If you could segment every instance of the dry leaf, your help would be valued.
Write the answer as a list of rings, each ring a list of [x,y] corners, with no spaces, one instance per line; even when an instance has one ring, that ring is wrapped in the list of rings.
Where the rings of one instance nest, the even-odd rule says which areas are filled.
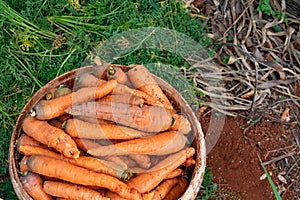
[[[266,177],[266,174],[263,174],[260,178],[260,180],[262,180],[266,179],[267,175]]]
[[[202,116],[206,110],[207,110],[208,106],[202,106],[199,111],[199,115]]]
[[[281,175],[279,174],[277,177],[282,183],[287,184],[287,180]]]
[[[230,56],[228,62],[226,63],[230,65],[236,62],[236,58],[234,56]]]
[[[252,90],[242,95],[242,96],[240,97],[245,99],[250,97],[253,96],[254,92],[254,90]]]
[[[288,107],[286,108],[285,109],[281,116],[281,121],[284,122],[289,122],[290,120],[289,113],[290,109]]]

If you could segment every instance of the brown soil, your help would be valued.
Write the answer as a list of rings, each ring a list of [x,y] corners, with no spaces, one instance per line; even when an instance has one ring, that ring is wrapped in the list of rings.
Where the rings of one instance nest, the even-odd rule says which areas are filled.
[[[274,195],[267,179],[259,180],[264,173],[259,161],[258,155],[262,158],[263,162],[270,160],[284,153],[283,151],[293,146],[293,137],[283,124],[264,119],[257,125],[253,126],[244,133],[245,128],[244,118],[240,117],[226,117],[224,125],[219,138],[216,144],[208,154],[207,161],[207,166],[211,167],[214,177],[214,182],[218,184],[218,187],[221,191],[219,195],[224,199],[262,200],[271,200],[275,199]],[[210,115],[200,117],[204,134],[214,134],[214,129],[218,129],[220,123],[218,117],[211,118]],[[286,190],[289,184],[295,184],[293,180],[288,180],[287,184],[281,183],[277,177],[279,173],[286,169],[279,169],[278,166],[280,161],[267,165],[267,167],[276,186],[283,185]],[[288,200],[297,199],[295,190],[287,190],[281,194],[283,199]]]

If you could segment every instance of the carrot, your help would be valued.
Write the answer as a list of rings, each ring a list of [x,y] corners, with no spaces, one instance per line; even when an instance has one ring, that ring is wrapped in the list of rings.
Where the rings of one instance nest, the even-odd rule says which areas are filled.
[[[45,97],[46,100],[49,100],[53,98],[54,96],[54,92],[58,89],[56,88],[52,88],[50,89],[49,90],[46,94]]]
[[[178,178],[171,178],[173,179],[168,179],[163,181],[154,191],[154,195],[152,200],[160,200],[164,199],[164,198],[175,185],[179,183],[179,182]],[[173,199],[176,200],[178,199]]]
[[[147,192],[152,190],[153,189],[162,181],[173,171],[181,165],[187,158],[192,156],[195,152],[194,148],[191,147],[184,150],[182,150],[176,153],[171,155],[157,164],[157,165],[148,170],[150,171],[137,176],[131,179],[127,184],[130,187],[135,189],[141,193]]]
[[[72,90],[68,88],[68,87],[64,85],[61,85],[54,91],[53,98],[55,98],[69,94],[73,91]]]
[[[120,95],[124,95],[124,94],[137,96],[144,99],[145,103],[149,105],[154,105],[163,107],[163,104],[158,100],[142,91],[129,88],[127,85],[121,84],[119,82],[113,91],[112,94]],[[106,81],[101,79],[99,79],[91,74],[82,74],[82,75],[78,77],[75,83],[75,88],[81,88],[94,87],[103,85]]]
[[[120,83],[126,85],[131,85],[131,84],[128,78],[126,73],[119,67],[114,66],[110,66],[107,70],[106,72],[106,76],[108,80],[117,80],[119,84]]]
[[[61,122],[62,123],[71,118],[72,118],[72,115],[66,113],[64,114],[63,114],[57,117],[57,120]]]
[[[141,108],[137,106],[132,106],[125,104],[118,103],[108,104],[102,104],[98,102],[89,102],[78,105],[75,105],[66,109],[66,112],[73,115],[79,115],[91,117],[95,117],[107,120],[114,121],[123,125],[143,131],[148,132],[160,132],[169,129],[173,122],[171,111],[157,106],[146,106],[146,105]]]
[[[131,105],[133,105],[141,107],[144,105],[144,99],[140,97],[134,95],[128,94],[111,94],[113,95],[108,95],[100,99],[99,98],[99,102],[108,102],[123,103]]]
[[[18,138],[17,143],[17,151],[19,151],[20,146],[24,145],[37,146],[43,146],[43,144],[42,144],[38,141],[24,133]]]
[[[50,125],[57,128],[62,129],[63,127],[62,128],[63,123],[56,119],[51,119],[47,121],[49,125]]]
[[[28,156],[24,156],[19,163],[19,167],[20,171],[22,174],[26,174],[29,170],[27,165],[26,162],[29,157]]]
[[[77,148],[76,144],[72,138],[62,130],[58,128],[54,127],[50,125],[45,121],[38,120],[33,117],[29,116],[24,119],[23,124],[23,128],[24,132],[38,141],[48,146],[48,147],[52,147],[63,154],[65,156],[71,158],[75,158],[75,159],[79,157],[79,151]]]
[[[184,193],[188,187],[188,182],[185,177],[180,177],[179,180],[178,184],[173,187],[167,194],[164,199],[165,200],[176,200],[180,198]]]
[[[99,79],[90,73],[84,73],[77,77],[76,78],[74,85],[75,90],[82,88],[91,87],[97,87],[103,85],[106,81],[102,79]]]
[[[81,156],[77,159],[67,158],[60,155],[48,149],[40,148],[42,147],[28,146],[21,146],[20,149],[20,153],[21,153],[26,156],[37,155],[42,155],[47,156],[66,161],[71,164],[91,170],[96,172],[108,174],[115,177],[120,177],[118,178],[125,176],[129,177],[130,176],[126,170],[127,170],[127,168],[123,168],[123,166],[104,160],[99,159],[87,156]]]
[[[117,194],[113,192],[109,191],[107,191],[105,196],[107,197],[111,200],[128,200],[125,198],[123,198]]]
[[[29,172],[26,176],[22,176],[20,179],[22,186],[27,193],[35,200],[53,200],[53,198],[51,196],[44,192],[43,187],[43,182],[40,176],[37,174]]]
[[[135,161],[140,167],[144,169],[148,169],[151,165],[151,161],[149,156],[148,155],[138,154],[129,154],[129,157]]]
[[[81,186],[74,184],[66,183],[55,181],[45,181],[44,185],[43,186],[43,190],[48,194],[57,197],[61,197],[69,199],[82,200],[109,200],[109,198],[104,197],[98,192],[94,190]]]
[[[185,134],[188,134],[191,130],[191,125],[188,119],[182,115],[174,114],[173,115],[174,122],[173,124],[170,128],[170,130],[176,130],[181,132]]]
[[[165,107],[166,108],[172,110],[173,108],[169,100],[160,87],[154,79],[152,75],[148,70],[147,68],[142,65],[135,65],[133,68],[128,71],[128,76],[133,85],[138,89],[148,94],[149,95],[154,97],[160,101]]]
[[[195,164],[196,162],[192,157],[188,159],[183,163],[184,168],[185,167],[189,167]]]
[[[134,159],[133,160],[130,156],[122,155],[124,156],[119,156],[123,162],[127,164],[127,165],[130,169],[135,167],[138,166],[138,165]]]
[[[106,157],[102,157],[102,159],[110,162],[115,163],[120,166],[121,166],[125,169],[129,168],[128,167],[127,163],[125,163],[123,159],[122,160],[120,156],[104,156]]]
[[[97,56],[94,60],[95,65],[94,66],[92,69],[92,74],[98,78],[105,79],[106,79],[106,71],[110,65],[104,61],[103,61],[98,57]]]
[[[163,107],[163,104],[158,100],[154,97],[151,96],[144,92],[143,91],[130,88],[127,86],[123,84],[117,84],[117,85],[113,91],[112,94],[120,94],[120,95],[124,94],[128,94],[137,96],[143,98],[146,104],[151,105]]]
[[[88,149],[97,148],[101,146],[101,144],[100,144],[94,140],[90,139],[77,138],[73,138],[78,147],[79,148],[84,151],[86,152]]]
[[[183,174],[183,170],[179,168],[176,168],[176,169],[169,173],[165,178],[166,179],[171,179],[179,176]]]
[[[96,156],[108,156],[115,155],[138,154],[160,155],[164,155],[176,152],[184,148],[187,141],[184,135],[179,132],[171,131],[161,133],[151,136],[144,138],[134,139],[127,141],[122,142],[112,145],[103,146],[95,149],[91,149],[87,151],[90,154]]]
[[[63,157],[59,154],[46,148],[41,147],[37,146],[23,145],[19,147],[18,152],[26,156],[29,156],[37,154],[38,155],[47,155],[49,156],[58,158],[62,158]]]
[[[114,124],[95,124],[75,119],[68,119],[64,125],[64,127],[65,131],[72,137],[84,138],[95,139],[114,139],[127,140],[135,138],[144,137],[148,135],[144,132],[123,126],[119,126]]]
[[[106,188],[111,191],[116,193],[122,197],[129,199],[135,199],[133,200],[143,199],[143,195],[135,190],[130,188],[124,183],[116,178],[109,175],[94,172],[81,167],[76,166],[65,161],[57,159],[50,157],[39,155],[33,155],[27,160],[27,164],[30,171],[40,174],[61,179],[62,180],[68,181],[75,184],[80,184],[86,186],[96,186]]]
[[[102,119],[97,118],[94,116],[89,116],[91,117],[86,116],[82,116],[78,115],[79,116],[74,116],[73,118],[87,122],[97,124],[115,124],[115,122]]]
[[[31,115],[37,118],[37,119],[41,119],[45,120],[54,118],[59,116],[65,113],[65,109],[74,104],[77,104],[85,102],[91,100],[98,99],[110,93],[115,87],[117,83],[115,80],[111,80],[100,86],[99,87],[83,88],[69,94],[53,99],[48,101],[42,100],[40,101],[33,107]]]

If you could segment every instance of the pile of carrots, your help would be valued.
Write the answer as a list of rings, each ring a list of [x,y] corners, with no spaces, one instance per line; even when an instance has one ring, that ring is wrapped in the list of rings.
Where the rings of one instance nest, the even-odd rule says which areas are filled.
[[[192,133],[190,121],[176,109],[147,68],[142,65],[136,65],[126,68],[116,65],[108,65],[103,68],[103,73],[98,74],[93,71],[80,74],[74,81],[73,89],[63,86],[49,90],[45,98],[36,103],[22,123],[22,132],[16,143],[16,147],[21,156],[18,168],[20,172],[20,181],[25,191],[35,200],[43,199],[72,199],[76,200],[87,199],[134,199],[157,200],[161,199],[176,200],[184,193],[188,186],[187,170],[193,169],[195,152],[188,139]]]

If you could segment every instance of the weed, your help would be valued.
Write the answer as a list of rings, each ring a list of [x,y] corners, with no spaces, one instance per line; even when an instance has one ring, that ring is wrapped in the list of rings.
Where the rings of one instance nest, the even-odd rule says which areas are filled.
[[[276,187],[270,176],[268,171],[262,162],[262,161],[259,155],[258,156],[259,160],[261,165],[263,169],[265,174],[266,174],[268,181],[272,189],[275,196],[276,200],[282,200],[282,199],[277,189],[276,188]]]
[[[206,167],[205,172],[204,178],[202,184],[201,189],[200,189],[198,197],[196,197],[196,200],[203,200],[216,199],[217,195],[216,195],[218,190],[217,186],[218,185],[213,182],[213,175],[210,168]]]
[[[283,18],[281,17],[284,17],[283,22],[287,23],[288,21],[287,22],[287,17],[285,16],[282,16],[282,12],[277,10],[273,11],[269,0],[260,0],[258,5],[257,10],[260,11],[265,14],[269,16],[272,16],[280,20],[281,19]]]

